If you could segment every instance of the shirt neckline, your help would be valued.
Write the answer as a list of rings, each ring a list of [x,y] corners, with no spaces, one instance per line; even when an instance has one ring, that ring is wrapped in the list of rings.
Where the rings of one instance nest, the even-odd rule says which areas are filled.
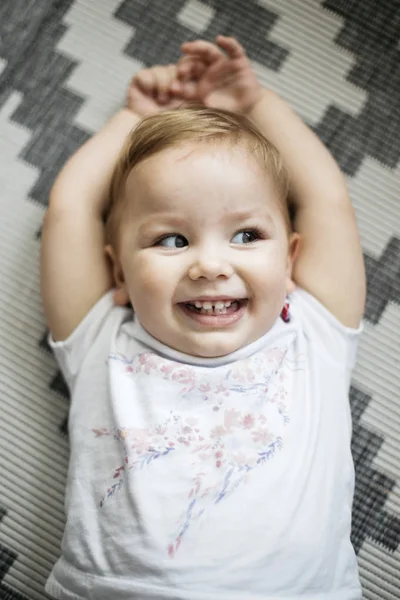
[[[199,357],[181,352],[170,347],[164,344],[152,336],[141,324],[134,313],[129,329],[129,333],[136,339],[158,354],[178,362],[186,364],[208,367],[213,367],[225,365],[248,357],[264,347],[274,339],[282,334],[282,332],[287,333],[292,329],[288,323],[284,323],[280,317],[278,317],[271,329],[254,341],[247,345],[229,354],[218,357],[207,358]]]

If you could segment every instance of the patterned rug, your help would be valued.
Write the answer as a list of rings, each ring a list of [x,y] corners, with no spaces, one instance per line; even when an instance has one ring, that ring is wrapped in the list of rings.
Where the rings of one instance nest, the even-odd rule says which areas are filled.
[[[69,407],[66,390],[53,358],[45,344],[46,329],[39,294],[39,253],[41,224],[52,181],[66,158],[110,116],[124,97],[126,82],[141,66],[176,61],[180,43],[199,36],[212,40],[217,33],[236,36],[244,45],[264,85],[272,87],[286,99],[325,141],[346,174],[360,229],[368,275],[368,294],[365,331],[350,392],[354,429],[353,443],[356,477],[352,540],[357,553],[365,599],[400,599],[400,378],[399,373],[400,305],[400,0],[323,0],[95,0],[2,0],[0,7],[0,387],[1,408],[0,598],[42,600],[44,583],[59,553],[63,526],[63,499],[69,444],[62,427]]]

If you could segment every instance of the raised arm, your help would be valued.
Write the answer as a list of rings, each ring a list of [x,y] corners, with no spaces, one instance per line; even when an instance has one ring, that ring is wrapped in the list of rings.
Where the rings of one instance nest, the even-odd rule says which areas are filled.
[[[301,236],[301,250],[294,265],[293,276],[295,283],[311,293],[346,326],[357,327],[363,315],[365,303],[366,285],[364,262],[353,208],[350,201],[345,180],[338,166],[328,151],[318,138],[291,109],[285,102],[272,91],[266,90],[248,115],[263,133],[279,150],[289,172],[291,197],[296,209],[294,228]]]
[[[41,254],[41,291],[44,310],[53,338],[57,341],[66,339],[74,330],[92,307],[113,284],[112,270],[105,253],[104,225],[103,218],[108,206],[109,186],[116,161],[128,135],[143,116],[175,106],[183,101],[168,96],[168,87],[176,72],[176,65],[157,67],[141,71],[132,81],[129,88],[127,108],[122,109],[95,135],[72,156],[60,172],[51,191],[49,205],[43,224]]]
[[[51,191],[49,206],[43,222],[41,253],[41,291],[44,310],[50,330],[56,341],[65,339],[69,336],[92,307],[112,285],[112,274],[104,250],[105,246],[103,216],[107,207],[109,185],[115,164],[127,135],[139,120],[137,116],[127,109],[122,109],[104,127],[78,150],[68,161],[58,176]]]
[[[312,294],[346,326],[357,327],[363,314],[366,294],[366,284],[363,257],[354,213],[348,194],[344,178],[333,158],[318,138],[277,94],[269,90],[263,90],[257,80],[242,46],[233,38],[218,35],[216,44],[200,40],[183,44],[182,51],[191,59],[181,65],[179,76],[181,83],[174,86],[190,98],[197,98],[209,106],[234,110],[246,114],[279,150],[289,173],[291,201],[295,204],[296,214],[294,227],[301,237],[300,251],[294,265],[293,274],[294,282]]]

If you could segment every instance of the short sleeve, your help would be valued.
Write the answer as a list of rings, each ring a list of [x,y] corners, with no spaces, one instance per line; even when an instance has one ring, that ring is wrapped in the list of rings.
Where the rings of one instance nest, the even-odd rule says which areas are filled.
[[[76,378],[87,354],[89,350],[93,345],[99,333],[105,325],[113,310],[118,310],[113,301],[113,290],[110,290],[96,303],[77,327],[66,340],[54,342],[51,333],[48,334],[48,343],[53,351],[69,389],[72,391]]]
[[[354,368],[356,362],[358,345],[360,337],[364,329],[364,324],[362,321],[357,329],[344,326],[338,319],[313,296],[301,288],[297,288],[290,296],[292,310],[301,323],[302,328],[306,337],[317,347],[320,352],[336,363],[343,365],[343,368],[350,370]]]

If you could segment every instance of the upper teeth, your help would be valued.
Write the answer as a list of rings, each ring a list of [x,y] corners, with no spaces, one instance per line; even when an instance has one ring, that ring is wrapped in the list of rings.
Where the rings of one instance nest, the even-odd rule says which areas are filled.
[[[232,303],[232,301],[228,301],[222,302],[223,301],[218,301],[214,303],[207,301],[202,302],[200,301],[195,301],[194,304],[196,308],[203,308],[206,310],[211,310],[214,306],[216,310],[220,310],[225,307],[228,308]]]

